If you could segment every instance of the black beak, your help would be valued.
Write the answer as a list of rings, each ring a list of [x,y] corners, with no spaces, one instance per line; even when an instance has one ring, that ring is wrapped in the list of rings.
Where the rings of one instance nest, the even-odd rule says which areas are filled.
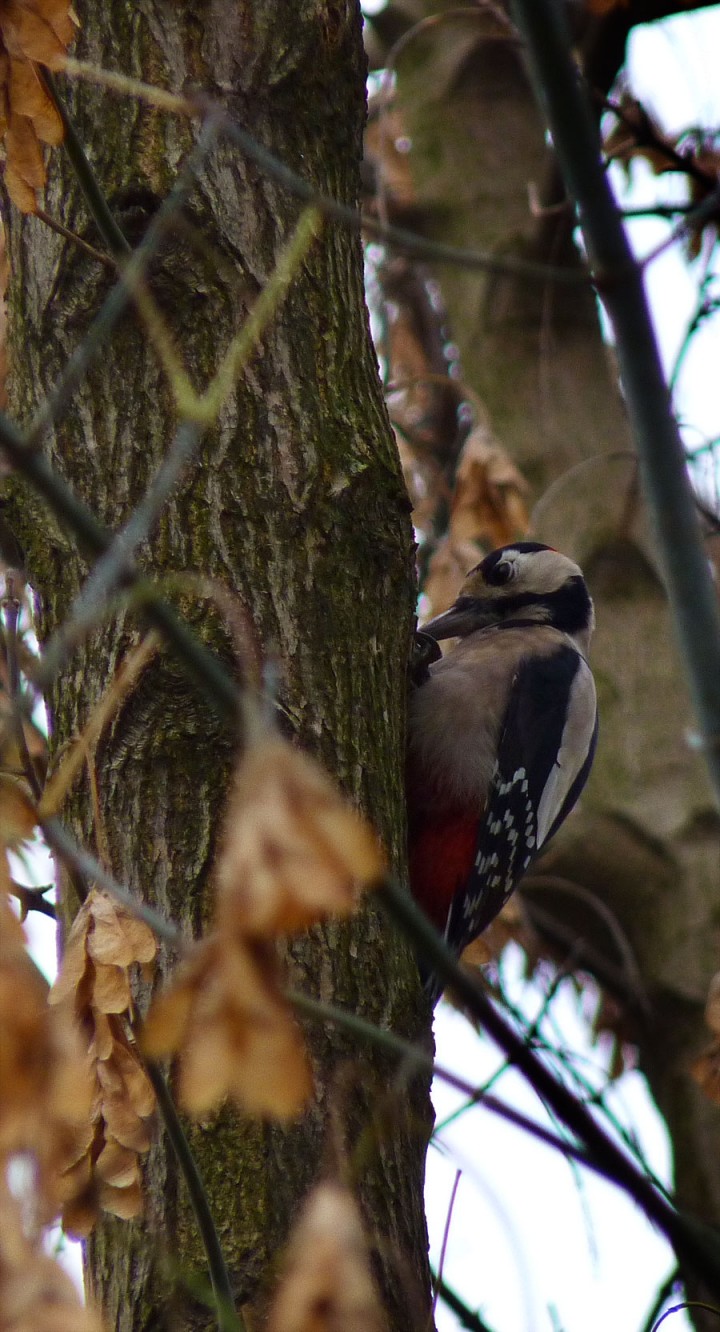
[[[497,617],[489,605],[477,597],[459,597],[451,608],[421,626],[421,631],[438,641],[454,637],[464,637],[478,629],[495,622]]]

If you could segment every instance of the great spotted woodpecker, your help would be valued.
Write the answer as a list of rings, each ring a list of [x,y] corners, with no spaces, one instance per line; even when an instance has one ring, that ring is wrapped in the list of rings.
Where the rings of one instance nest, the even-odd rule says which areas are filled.
[[[596,692],[586,655],[594,621],[592,602],[579,566],[553,549],[535,542],[519,542],[492,552],[468,574],[453,607],[422,627],[433,641],[456,637],[460,642],[425,670],[425,679],[410,697],[407,784],[408,788],[410,881],[413,894],[458,955],[497,915],[531,862],[573,808],[590,772],[597,736]]]

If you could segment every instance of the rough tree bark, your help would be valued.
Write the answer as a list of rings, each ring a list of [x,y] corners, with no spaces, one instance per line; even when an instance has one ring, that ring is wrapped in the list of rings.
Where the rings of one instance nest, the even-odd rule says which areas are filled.
[[[701,757],[686,743],[692,717],[631,451],[632,447],[610,353],[603,344],[595,301],[589,289],[544,285],[428,265],[448,308],[448,336],[459,346],[462,377],[484,402],[492,428],[532,485],[534,536],[568,551],[584,566],[595,598],[598,626],[591,654],[599,691],[601,727],[598,756],[580,813],[567,825],[524,889],[524,899],[561,957],[583,937],[600,977],[620,998],[643,1068],[672,1137],[678,1203],[714,1224],[720,1223],[720,1116],[689,1076],[689,1064],[708,1039],[702,1014],[709,979],[717,968],[718,821]],[[516,42],[488,9],[474,14],[447,2],[445,19],[407,35],[410,26],[439,7],[409,0],[378,16],[393,40],[406,33],[397,62],[398,93],[413,185],[412,222],[436,241],[567,264],[577,263],[570,216]],[[637,12],[620,8],[578,35],[593,87],[608,87],[623,57],[624,40]],[[613,913],[616,938],[592,902]],[[661,5],[642,8],[642,19],[669,11]],[[533,215],[531,197],[547,211]],[[627,944],[635,966],[627,967]]]
[[[402,767],[405,670],[413,613],[413,545],[407,505],[368,333],[359,240],[340,229],[327,229],[315,244],[283,307],[166,510],[142,560],[153,573],[189,570],[216,580],[246,605],[261,641],[281,662],[280,701],[291,732],[326,763],[379,827],[397,865],[403,860]],[[310,1111],[288,1130],[243,1120],[229,1110],[190,1133],[240,1302],[261,1315],[280,1246],[303,1193],[337,1159],[358,1181],[391,1327],[418,1328],[428,1316],[428,1270],[421,1182],[429,1120],[428,1087],[422,1079],[393,1090],[384,1059],[332,1031],[310,1031],[318,1092]],[[174,90],[195,86],[215,97],[266,145],[324,192],[354,203],[358,193],[365,73],[359,10],[353,0],[298,0],[278,6],[219,0],[207,5],[111,1],[99,7],[79,2],[79,57]],[[135,887],[190,934],[198,934],[208,913],[216,832],[233,759],[234,742],[167,651],[123,708],[96,756],[101,809],[115,875]],[[171,324],[196,387],[206,383],[265,280],[298,214],[298,203],[223,140],[206,162],[186,211],[152,267],[152,288]],[[127,315],[46,440],[47,457],[102,519],[114,529],[127,518],[168,446],[176,423],[172,399],[155,354],[136,316]],[[8,211],[12,280],[9,302],[13,413],[27,423],[82,338],[113,281],[104,268],[34,220]],[[119,1332],[163,1326],[173,1277],[203,1268],[195,1227],[175,1162],[161,1136],[149,1157],[147,1219],[141,1224],[104,1222],[88,1247],[91,1285]],[[174,178],[197,127],[130,98],[63,81],[62,89],[95,172],[128,238],[137,240]],[[416,1039],[427,1034],[414,963],[386,919],[369,905],[352,925],[314,931],[289,949],[290,981]],[[43,632],[58,626],[89,568],[85,559],[21,481],[12,482],[8,512],[43,604]],[[85,722],[137,631],[136,616],[117,614],[78,651],[51,698],[55,754]],[[48,211],[93,242],[100,243],[66,158],[59,152],[51,160]],[[200,636],[235,670],[229,636],[212,604],[189,594],[182,605]],[[210,1327],[214,1319],[179,1284],[173,1295],[174,1327]],[[90,793],[85,785],[69,810],[78,833],[95,845]]]

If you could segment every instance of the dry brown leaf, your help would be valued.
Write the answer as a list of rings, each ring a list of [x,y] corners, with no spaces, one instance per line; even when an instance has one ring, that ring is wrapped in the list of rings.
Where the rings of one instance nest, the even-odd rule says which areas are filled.
[[[105,1122],[105,1133],[115,1139],[123,1146],[137,1153],[146,1153],[151,1144],[151,1134],[147,1121],[140,1118],[124,1096],[105,1095],[102,1100],[102,1115]]]
[[[524,922],[521,909],[514,895],[505,906],[488,928],[463,951],[461,960],[464,964],[479,967],[483,967],[498,960],[507,944],[512,941],[523,942],[524,930]]]
[[[217,933],[199,942],[174,976],[169,988],[154,1001],[143,1030],[142,1045],[149,1058],[180,1055],[179,1101],[188,1112],[199,1117],[213,1109],[229,1095],[248,1113],[289,1119],[299,1113],[311,1091],[311,1079],[300,1031],[278,989],[273,956],[263,945],[252,944],[228,933]]]
[[[711,978],[706,1004],[705,1013],[706,1023],[714,1038],[710,1044],[691,1064],[690,1073],[707,1097],[716,1104],[720,1104],[720,971]]]
[[[94,887],[77,913],[68,936],[58,976],[51,992],[50,1003],[62,1003],[74,994],[81,1005],[89,1001],[95,1010],[106,1014],[122,1012],[130,1008],[131,996],[128,969],[132,964],[147,964],[156,956],[157,941],[148,926],[131,915],[130,911]],[[89,988],[89,996],[83,992]]]
[[[53,70],[60,70],[64,64],[68,46],[74,36],[71,0],[12,0],[4,0],[0,9],[0,32],[4,46],[11,55],[35,61]]]
[[[63,755],[62,760],[46,785],[40,805],[42,817],[50,817],[57,813],[77,778],[89,763],[93,771],[92,758],[103,732],[128,696],[136,687],[141,676],[158,651],[160,637],[152,631],[128,652],[116,674],[94,707],[80,735],[76,736]]]
[[[12,886],[6,854],[0,850],[0,959],[9,953],[14,955],[17,949],[24,949],[26,945],[25,933],[22,924],[12,907],[10,901]]]
[[[88,1238],[93,1230],[98,1218],[99,1202],[96,1190],[92,1187],[84,1191],[78,1188],[77,1193],[72,1196],[63,1207],[62,1218],[62,1226],[65,1233],[70,1237],[77,1240],[84,1240]]]
[[[137,1153],[110,1137],[108,1137],[95,1165],[97,1175],[105,1184],[122,1189],[138,1183],[140,1175]]]
[[[356,1203],[351,1194],[339,1185],[326,1183],[315,1188],[307,1200],[291,1236],[285,1262],[285,1269],[269,1319],[269,1332],[381,1332],[385,1323],[370,1267],[368,1247]]]
[[[142,1119],[147,1119],[154,1113],[156,1105],[155,1093],[149,1078],[140,1062],[134,1046],[129,1045],[126,1038],[121,1039],[119,1035],[113,1044],[112,1059],[106,1063],[114,1065],[120,1077],[124,1093],[136,1114]]]
[[[88,963],[87,946],[87,935],[92,926],[91,903],[92,892],[78,910],[67,937],[57,977],[50,991],[49,1002],[53,1005],[59,1005],[71,999],[76,995],[85,976]]]
[[[415,188],[410,167],[409,142],[399,108],[383,108],[379,98],[375,105],[371,105],[365,136],[365,153],[384,189],[387,204],[392,214],[410,209],[415,204]]]
[[[31,836],[37,823],[37,813],[26,782],[23,778],[12,776],[5,772],[0,772],[0,844],[12,847],[17,845]]]
[[[70,0],[3,0],[0,4],[0,137],[4,138],[6,155],[5,182],[9,195],[22,212],[31,213],[37,209],[37,192],[44,187],[46,176],[41,143],[56,145],[62,141],[64,130],[62,120],[38,73],[37,64],[56,71],[64,65],[68,46],[74,35],[73,13]]]
[[[529,486],[507,454],[484,426],[477,426],[467,438],[457,464],[454,494],[451,503],[449,534],[454,544],[474,541],[491,550],[513,542],[526,534],[530,522],[525,500]]]
[[[720,172],[720,154],[717,149],[715,132],[711,131],[705,141],[695,131],[688,135],[667,134],[641,103],[626,92],[621,99],[616,122],[603,144],[608,159],[620,162],[627,172],[633,160],[643,159],[657,176],[669,173],[684,173],[688,182],[691,204],[696,207],[715,193]],[[702,251],[705,238],[709,234],[710,244],[716,239],[720,225],[720,208],[705,215],[701,225],[690,229],[685,236],[685,249],[690,259],[697,258]]]
[[[102,1014],[118,1014],[128,1011],[132,1002],[129,976],[126,968],[112,965],[96,964],[94,968],[94,979],[92,985],[92,1006]]]
[[[618,162],[627,169],[633,160],[640,157],[646,160],[656,174],[663,174],[674,169],[671,153],[676,148],[676,140],[666,136],[658,123],[636,98],[625,91],[620,100],[616,122],[604,140],[603,146],[607,159]]]
[[[241,760],[228,807],[217,868],[217,923],[220,929],[263,938],[301,930],[332,915],[349,915],[356,908],[360,890],[381,878],[387,863],[372,829],[338,792],[318,764],[280,739],[270,738],[250,747]]]
[[[89,1055],[92,1060],[108,1061],[112,1056],[115,1039],[114,1029],[111,1025],[111,1020],[108,1015],[97,1012],[93,1014],[94,1020],[94,1034],[89,1046]]]
[[[41,148],[31,122],[22,116],[12,115],[5,137],[6,158],[5,181],[9,196],[23,213],[34,213],[37,206],[37,191],[45,184],[45,167]]]
[[[196,991],[202,983],[206,964],[203,951],[206,946],[206,940],[198,943],[190,956],[183,962],[175,973],[168,987],[154,999],[142,1030],[141,1043],[144,1053],[152,1059],[173,1055],[179,1050],[185,1040],[190,1022]]]
[[[716,1039],[690,1064],[690,1074],[698,1084],[705,1095],[716,1105],[720,1105],[720,1039]]]
[[[73,1281],[57,1262],[42,1251],[40,1240],[30,1239],[25,1233],[20,1205],[9,1193],[3,1181],[0,1185],[0,1327],[5,1332],[102,1332],[102,1320],[93,1309],[82,1305]]]
[[[63,139],[63,127],[62,120],[34,65],[24,60],[11,59],[9,68],[10,102],[13,108],[13,113],[29,120],[32,124],[37,138],[48,145],[58,145]]]
[[[140,1182],[136,1181],[128,1187],[114,1188],[109,1185],[102,1185],[100,1192],[100,1203],[102,1210],[125,1220],[132,1220],[142,1214],[143,1208],[143,1196]]]
[[[63,1224],[72,1234],[86,1236],[93,1229],[99,1207],[127,1217],[137,1215],[140,1205],[138,1155],[147,1151],[151,1141],[149,1121],[155,1110],[155,1094],[125,1027],[133,1006],[128,967],[149,962],[158,947],[151,931],[105,894],[93,889],[77,914],[69,935],[61,970],[50,999],[60,1010],[73,1012],[86,1037],[94,1088],[93,1131],[68,1147],[61,1184],[64,1191]],[[132,1173],[127,1164],[109,1180],[103,1176],[101,1162],[113,1161],[112,1143],[134,1157],[137,1169]]]
[[[147,924],[135,917],[105,894],[97,892],[93,895],[92,910],[93,929],[88,940],[88,952],[96,963],[112,964],[125,968],[134,963],[147,963],[153,960],[157,952],[157,942],[154,934]]]
[[[0,1154],[30,1153],[36,1161],[41,1212],[49,1217],[55,1209],[57,1174],[76,1135],[86,1130],[92,1103],[92,1087],[77,1035],[68,1015],[48,1008],[47,985],[25,951],[24,936],[3,894],[0,898]]]

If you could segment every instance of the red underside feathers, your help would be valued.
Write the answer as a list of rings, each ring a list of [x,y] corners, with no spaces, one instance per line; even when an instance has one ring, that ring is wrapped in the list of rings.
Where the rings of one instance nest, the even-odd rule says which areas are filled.
[[[468,878],[473,865],[478,829],[478,817],[466,812],[453,811],[439,816],[431,820],[426,817],[421,824],[410,831],[409,846],[410,885],[414,897],[440,932],[444,931],[452,899]]]

